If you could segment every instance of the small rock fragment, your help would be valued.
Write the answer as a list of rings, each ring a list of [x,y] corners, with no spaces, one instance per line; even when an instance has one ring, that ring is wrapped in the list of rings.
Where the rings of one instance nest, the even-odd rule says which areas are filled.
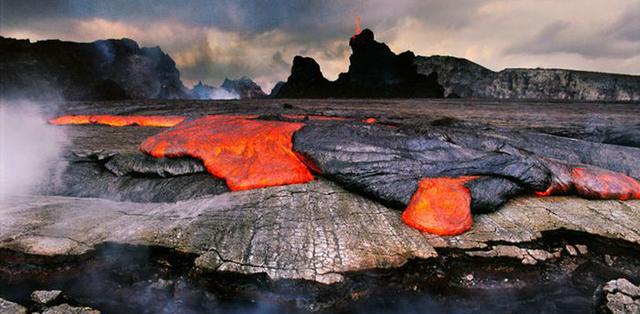
[[[67,304],[62,304],[57,306],[51,307],[43,311],[42,314],[100,314],[101,312],[92,308],[88,307],[74,307]]]
[[[586,245],[576,244],[575,246],[578,251],[581,255],[584,255],[588,253],[588,247]]]
[[[614,264],[615,259],[610,256],[611,255],[605,254],[604,259],[606,265],[611,266]]]
[[[62,292],[63,291],[57,290],[37,290],[33,292],[32,291],[31,298],[32,300],[37,303],[42,304],[50,304],[55,301],[61,296]]]
[[[577,256],[578,255],[578,251],[574,246],[567,244],[565,247],[565,248],[569,254],[569,255],[573,256]]]
[[[594,305],[596,313],[608,313],[617,314],[640,313],[640,286],[637,286],[627,280],[628,279],[620,278],[622,279],[612,280],[598,287],[594,293]]]
[[[27,313],[27,309],[19,304],[8,301],[1,298],[0,299],[0,314],[25,314]]]

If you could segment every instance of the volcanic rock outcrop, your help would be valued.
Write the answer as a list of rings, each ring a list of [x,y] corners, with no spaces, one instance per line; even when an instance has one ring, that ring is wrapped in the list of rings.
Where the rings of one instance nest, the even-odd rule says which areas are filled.
[[[226,78],[220,87],[216,87],[198,82],[189,92],[189,98],[194,99],[248,99],[263,98],[267,96],[262,90],[259,85],[249,78],[244,76],[237,80],[231,80]]]
[[[279,98],[383,98],[387,97],[406,98],[434,98],[443,97],[444,90],[437,82],[437,74],[424,75],[419,73],[413,61],[415,57],[412,52],[407,51],[397,55],[391,51],[386,44],[375,41],[373,31],[366,29],[351,38],[349,44],[352,50],[350,61],[349,72],[341,73],[336,81],[329,81],[322,75],[319,65],[311,58],[296,56],[293,61],[292,71],[286,83],[280,87],[275,96]]]
[[[261,87],[247,76],[243,76],[237,80],[231,80],[226,78],[220,87],[228,91],[237,93],[241,99],[250,99],[261,98],[266,97],[266,94],[262,91]]]
[[[640,76],[559,69],[506,69],[496,72],[463,58],[436,55],[428,57],[419,56],[414,59],[419,73],[428,74],[435,72],[438,74],[438,81],[445,89],[446,96],[493,98],[541,99],[599,100],[618,100],[622,101],[635,100],[640,100]]]
[[[126,99],[183,98],[187,95],[174,61],[158,47],[151,48],[139,47],[135,41],[126,38],[118,40],[113,39],[84,43],[69,42],[57,40],[33,41],[0,37],[0,86],[2,86],[2,97],[20,97],[34,98],[59,95],[68,100],[105,100]]]

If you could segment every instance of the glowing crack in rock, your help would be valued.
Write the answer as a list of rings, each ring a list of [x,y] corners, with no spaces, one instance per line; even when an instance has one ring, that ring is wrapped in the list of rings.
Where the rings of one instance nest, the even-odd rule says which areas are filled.
[[[172,129],[146,139],[140,146],[141,150],[155,157],[172,157],[189,156],[202,160],[207,171],[217,177],[224,179],[230,189],[234,191],[308,182],[313,180],[313,176],[292,150],[292,137],[294,132],[303,127],[302,123],[292,122],[254,120],[256,115],[239,116],[211,115],[181,124]]]
[[[408,225],[418,230],[443,236],[460,234],[472,228],[471,203],[471,194],[464,184],[469,181],[478,178],[474,176],[463,176],[465,177],[450,178],[446,177],[436,178],[423,178],[419,183],[417,191],[414,193],[406,210],[402,214],[403,221]]]
[[[187,117],[179,116],[142,115],[121,116],[115,115],[66,115],[53,119],[49,120],[49,123],[56,125],[96,124],[108,125],[117,127],[138,125],[139,126],[162,127],[172,127],[184,121]]]

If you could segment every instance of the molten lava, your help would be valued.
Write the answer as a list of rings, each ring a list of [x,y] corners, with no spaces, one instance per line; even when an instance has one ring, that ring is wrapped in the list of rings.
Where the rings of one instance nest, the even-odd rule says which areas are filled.
[[[334,116],[311,115],[296,115],[284,114],[281,116],[288,119],[297,120],[301,120],[322,121],[337,121],[348,120],[349,118]]]
[[[141,150],[155,157],[171,157],[190,156],[202,160],[208,172],[217,177],[225,179],[229,188],[233,191],[308,182],[313,180],[313,176],[292,150],[292,135],[305,125],[301,123],[290,122],[252,120],[258,116],[239,116],[213,115],[180,124],[174,128],[149,138],[140,145]]]
[[[539,196],[565,195],[573,192],[582,197],[593,199],[615,199],[619,200],[640,199],[640,182],[630,177],[623,174],[602,169],[592,168],[574,167],[568,166],[564,168],[554,168],[554,176],[553,181],[549,188],[545,191],[535,193]]]
[[[630,177],[623,174],[604,170],[577,167],[572,170],[572,175],[573,181],[577,194],[585,198],[604,199],[616,199],[621,200],[636,199],[640,199],[640,182]]]
[[[356,27],[355,32],[353,37],[354,37],[360,34],[362,30],[361,29],[360,16],[356,16]]]
[[[184,121],[186,117],[180,116],[169,116],[147,115],[118,116],[116,115],[67,115],[52,119],[48,122],[55,125],[82,124],[100,124],[118,127],[136,125],[141,126],[170,127],[174,126]]]
[[[402,215],[403,221],[408,225],[419,230],[439,235],[458,235],[470,229],[472,225],[471,208],[471,195],[465,183],[478,177],[474,176],[462,176],[464,177],[450,178],[445,177],[437,178],[423,178],[419,183],[418,189],[413,195],[407,208]]]

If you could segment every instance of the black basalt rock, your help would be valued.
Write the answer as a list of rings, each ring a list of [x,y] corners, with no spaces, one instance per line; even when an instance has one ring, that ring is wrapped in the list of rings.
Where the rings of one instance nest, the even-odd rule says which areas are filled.
[[[391,51],[387,44],[375,41],[373,31],[366,29],[359,34],[352,37],[349,44],[352,50],[348,72],[341,73],[336,81],[327,81],[323,76],[317,63],[312,58],[296,57],[294,59],[291,76],[275,96],[281,98],[326,98],[330,97],[341,98],[378,98],[382,97],[407,98],[440,98],[444,96],[444,89],[437,82],[437,74],[424,75],[417,72],[417,68],[414,62],[415,56],[410,50],[397,55]]]
[[[510,198],[524,191],[544,191],[551,182],[551,173],[540,160],[532,156],[487,151],[465,147],[449,142],[443,137],[418,134],[383,125],[366,125],[354,122],[309,123],[294,135],[294,149],[312,169],[316,169],[323,175],[341,184],[348,189],[367,195],[393,207],[405,209],[422,178],[437,177],[480,176],[466,184],[472,195],[472,211],[479,212],[495,210]]]
[[[180,79],[180,75],[172,58],[157,47],[149,48],[141,47],[131,39],[118,39],[100,40],[88,43],[71,42],[56,40],[32,41],[0,37],[0,87],[0,97],[5,98],[15,97],[40,98],[59,96],[67,100],[155,99],[182,98],[186,97],[185,88]]]
[[[286,83],[282,84],[277,92],[277,97],[282,98],[320,98],[325,97],[330,91],[330,83],[323,75],[317,62],[312,58],[308,57],[296,56],[293,61],[291,73]]]

